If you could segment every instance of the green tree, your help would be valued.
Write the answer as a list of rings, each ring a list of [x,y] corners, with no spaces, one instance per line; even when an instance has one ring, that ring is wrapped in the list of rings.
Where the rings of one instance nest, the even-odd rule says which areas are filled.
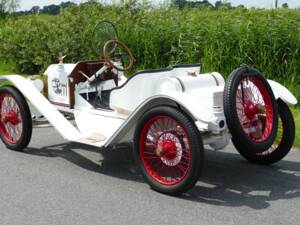
[[[58,15],[60,12],[60,6],[52,4],[44,7],[43,8],[42,10],[39,11],[42,13],[52,15]]]
[[[283,5],[282,3],[282,8],[289,8],[288,3],[284,3]]]
[[[172,4],[175,5],[181,10],[183,9],[187,2],[186,0],[172,0]]]
[[[30,14],[35,14],[39,13],[41,9],[40,8],[39,6],[34,6],[30,9],[29,13],[30,11]]]
[[[216,9],[225,8],[231,9],[232,7],[231,3],[226,1],[216,1],[215,3],[215,7]]]
[[[204,1],[192,1],[188,2],[188,4],[191,8],[198,7],[213,7],[211,8],[215,7],[207,0],[202,0]]]
[[[76,5],[74,2],[67,1],[69,2],[62,2],[60,5],[61,8],[65,8],[77,6]]]

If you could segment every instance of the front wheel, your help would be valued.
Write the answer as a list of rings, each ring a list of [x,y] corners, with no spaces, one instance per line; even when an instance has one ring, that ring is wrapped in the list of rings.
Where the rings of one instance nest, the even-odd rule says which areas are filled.
[[[3,142],[7,148],[12,150],[21,151],[26,148],[30,141],[32,133],[32,122],[30,110],[26,101],[24,97],[15,87],[10,86],[0,87],[0,136]]]
[[[200,134],[192,120],[180,111],[174,108],[168,107],[157,107],[147,112],[139,122],[136,129],[134,139],[134,151],[136,162],[146,180],[153,189],[159,192],[172,195],[177,195],[193,187],[199,178],[203,163],[204,153],[202,141]]]
[[[278,105],[279,117],[278,129],[275,141],[273,145],[266,151],[262,153],[252,154],[243,151],[239,151],[242,156],[251,162],[259,164],[272,164],[277,162],[283,159],[289,152],[292,148],[294,142],[295,136],[295,125],[292,113],[286,103],[279,99],[277,101]]]

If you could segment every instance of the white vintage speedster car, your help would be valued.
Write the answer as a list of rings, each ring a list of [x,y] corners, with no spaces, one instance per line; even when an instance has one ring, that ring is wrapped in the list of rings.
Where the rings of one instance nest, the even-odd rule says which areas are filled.
[[[204,144],[216,150],[225,148],[231,139],[240,154],[251,162],[266,164],[274,163],[282,159],[292,148],[295,134],[294,120],[287,104],[295,105],[298,101],[286,88],[274,81],[268,81],[256,70],[247,66],[243,66],[234,71],[226,82],[219,73],[200,74],[200,65],[177,65],[165,69],[141,71],[126,79],[123,72],[132,68],[133,62],[132,54],[122,41],[110,40],[103,46],[104,61],[85,61],[74,64],[59,63],[51,66],[45,71],[44,81],[32,77],[28,79],[18,75],[0,76],[1,81],[9,81],[14,86],[1,86],[0,91],[0,125],[1,139],[9,149],[21,151],[29,144],[32,132],[32,122],[41,115],[67,140],[99,147],[108,147],[119,143],[133,141],[135,159],[144,177],[151,187],[160,192],[174,195],[191,189],[199,178],[204,158]],[[65,117],[66,114],[73,115],[75,126]],[[127,64],[121,63],[124,56],[128,57]]]

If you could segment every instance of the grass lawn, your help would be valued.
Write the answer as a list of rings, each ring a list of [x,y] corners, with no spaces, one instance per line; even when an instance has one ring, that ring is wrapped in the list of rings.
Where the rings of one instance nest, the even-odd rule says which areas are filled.
[[[292,111],[294,116],[296,127],[296,134],[295,143],[295,147],[300,148],[300,114],[300,109],[298,108],[293,108]],[[0,62],[0,75],[10,74],[14,74],[15,72],[14,66],[10,64],[5,64]]]
[[[13,74],[15,73],[15,69],[14,65],[7,63],[2,63],[0,60],[0,75],[4,75]]]
[[[293,114],[294,116],[296,127],[296,134],[294,146],[300,149],[300,109],[298,108],[296,109],[292,109]]]

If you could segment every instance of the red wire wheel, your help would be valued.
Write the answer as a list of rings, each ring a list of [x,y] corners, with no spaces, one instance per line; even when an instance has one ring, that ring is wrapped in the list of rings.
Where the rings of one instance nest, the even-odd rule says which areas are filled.
[[[275,139],[278,125],[278,113],[277,104],[272,89],[266,80],[257,70],[247,67],[241,67],[233,72],[226,83],[224,93],[224,111],[229,129],[232,135],[232,140],[235,146],[239,151],[253,153],[260,153],[265,151],[271,147]]]
[[[148,121],[143,128],[140,137],[140,155],[143,165],[149,174],[157,181],[166,185],[172,185],[180,183],[187,175],[191,165],[191,154],[189,138],[184,128],[176,121],[172,118],[168,116],[155,116]]]
[[[147,112],[139,123],[135,135],[135,150],[137,162],[141,169],[142,173],[152,188],[160,192],[175,195],[192,188],[199,178],[202,165],[203,155],[203,146],[201,138],[195,126],[188,117],[176,109],[168,107],[158,107]]]
[[[251,162],[258,164],[272,164],[278,162],[284,158],[288,154],[292,148],[294,142],[295,136],[295,124],[292,112],[290,110],[287,104],[280,99],[277,100],[279,115],[279,119],[278,128],[275,141],[271,147],[267,150],[261,153],[249,153],[241,152],[242,156]]]
[[[4,143],[9,149],[21,151],[28,145],[31,138],[32,132],[32,123],[30,111],[26,101],[22,94],[14,87],[6,86],[8,87],[1,87],[0,90],[0,133],[1,138]]]
[[[261,142],[266,141],[271,134],[273,129],[273,121],[274,117],[273,112],[273,107],[271,97],[268,92],[266,88],[260,80],[256,77],[246,77],[241,79],[237,90],[236,99],[236,110],[238,115],[239,121],[242,127],[244,132],[249,138],[255,142]]]

